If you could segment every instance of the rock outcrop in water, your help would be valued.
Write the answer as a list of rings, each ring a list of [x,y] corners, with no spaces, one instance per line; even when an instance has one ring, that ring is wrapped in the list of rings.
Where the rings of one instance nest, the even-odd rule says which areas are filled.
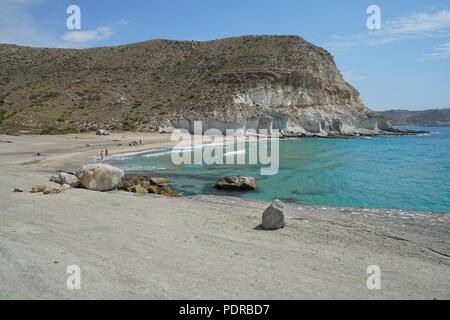
[[[169,130],[174,127],[193,130],[193,121],[202,120],[204,129],[279,129],[285,136],[379,134],[393,131],[384,119],[364,106],[357,90],[345,81],[336,66],[330,53],[296,36],[245,36],[204,42],[160,40],[153,40],[129,45],[81,50],[33,48],[13,45],[0,45],[0,116],[0,130],[5,131],[71,132],[96,127],[112,130]]]
[[[239,175],[241,176],[229,176],[221,178],[215,183],[214,187],[218,189],[231,190],[256,190],[257,186],[256,185],[256,180],[254,177],[243,175]]]

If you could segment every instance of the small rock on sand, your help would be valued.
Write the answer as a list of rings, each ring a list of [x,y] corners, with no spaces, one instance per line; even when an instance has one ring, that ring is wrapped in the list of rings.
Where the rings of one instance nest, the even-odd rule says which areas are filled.
[[[73,187],[68,184],[64,184],[62,185],[61,186],[62,191],[63,190],[67,190],[72,188]]]
[[[56,183],[63,185],[66,184],[74,188],[75,188],[79,187],[80,183],[79,179],[74,175],[62,172],[61,172],[56,175],[52,176],[49,180]]]
[[[52,194],[57,194],[62,192],[63,191],[62,187],[46,187],[44,191],[43,190],[43,194],[47,195]]]
[[[43,192],[46,188],[46,186],[44,185],[36,185],[32,187],[31,190],[32,193],[36,193]]]
[[[23,191],[24,190],[20,188],[16,188],[12,191],[15,192],[22,193]]]
[[[282,228],[285,226],[284,210],[284,206],[282,202],[281,201],[277,199],[265,210],[262,216],[262,228],[266,230],[274,230]]]

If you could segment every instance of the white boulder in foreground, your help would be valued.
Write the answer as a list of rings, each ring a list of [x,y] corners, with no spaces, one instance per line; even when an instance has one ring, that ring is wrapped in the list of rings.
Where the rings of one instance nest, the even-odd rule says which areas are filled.
[[[101,164],[89,164],[83,166],[75,172],[75,175],[79,180],[82,186],[87,189],[97,191],[107,191],[112,190],[116,188],[122,184],[122,179],[124,176],[124,172],[120,169],[109,165]]]
[[[262,228],[268,230],[274,230],[282,228],[285,226],[284,210],[284,206],[282,202],[281,201],[277,199],[265,210],[262,216]]]
[[[51,177],[49,180],[56,183],[63,185],[66,184],[74,188],[75,188],[79,187],[80,183],[79,179],[75,176],[74,175],[62,172],[61,172],[56,175]]]

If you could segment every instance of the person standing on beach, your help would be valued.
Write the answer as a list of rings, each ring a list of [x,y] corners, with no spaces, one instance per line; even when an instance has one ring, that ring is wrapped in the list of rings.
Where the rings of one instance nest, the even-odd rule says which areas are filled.
[[[102,161],[103,159],[103,150],[101,150],[100,155]]]
[[[105,157],[108,157],[109,153],[108,149],[106,147],[105,152]]]

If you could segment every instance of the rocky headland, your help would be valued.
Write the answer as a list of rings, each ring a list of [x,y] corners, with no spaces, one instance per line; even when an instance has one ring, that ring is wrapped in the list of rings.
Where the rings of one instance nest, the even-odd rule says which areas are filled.
[[[357,90],[344,80],[329,52],[308,42],[297,36],[244,36],[203,42],[189,41],[155,40],[114,47],[105,47],[82,50],[35,48],[4,44],[0,45],[0,130],[4,132],[67,133],[99,128],[110,130],[169,131],[176,127],[193,131],[193,121],[202,121],[203,132],[208,129],[279,130],[283,136],[344,136],[390,134],[405,134],[392,128],[385,118],[365,107]]]
[[[391,110],[379,112],[379,114],[385,117],[390,121],[392,125],[397,126],[408,126],[431,127],[450,127],[450,108],[445,109],[433,109],[416,111],[402,110]]]

